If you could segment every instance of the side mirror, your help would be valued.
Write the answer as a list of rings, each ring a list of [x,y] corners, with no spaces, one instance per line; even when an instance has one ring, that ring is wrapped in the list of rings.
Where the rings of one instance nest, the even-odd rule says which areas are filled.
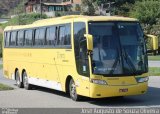
[[[84,37],[86,38],[87,42],[87,49],[90,51],[94,50],[93,49],[93,36],[89,34],[85,34]]]

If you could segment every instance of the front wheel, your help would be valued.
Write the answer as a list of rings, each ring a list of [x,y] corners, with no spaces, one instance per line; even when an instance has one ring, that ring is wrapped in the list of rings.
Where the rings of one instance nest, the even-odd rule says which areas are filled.
[[[24,87],[26,90],[30,90],[32,87],[30,83],[29,85],[27,74],[25,71],[23,74],[23,79]]]
[[[81,98],[79,97],[81,96],[77,95],[75,82],[74,81],[72,78],[70,81],[69,88],[69,90],[70,96],[72,100],[77,101]]]

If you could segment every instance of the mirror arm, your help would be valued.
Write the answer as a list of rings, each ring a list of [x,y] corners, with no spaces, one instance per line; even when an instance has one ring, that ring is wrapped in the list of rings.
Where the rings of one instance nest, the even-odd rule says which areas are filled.
[[[87,53],[87,55],[92,55],[93,50],[92,52],[92,50],[88,50]]]

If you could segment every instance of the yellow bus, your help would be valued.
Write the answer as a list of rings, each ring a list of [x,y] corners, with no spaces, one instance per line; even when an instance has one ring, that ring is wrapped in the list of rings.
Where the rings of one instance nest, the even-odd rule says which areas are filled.
[[[147,91],[148,86],[148,64],[145,41],[144,40],[144,35],[139,23],[138,20],[124,17],[90,16],[76,15],[74,16],[67,16],[42,20],[33,23],[29,25],[13,26],[6,27],[4,31],[3,67],[3,70],[5,77],[16,80],[17,85],[26,89],[31,89],[33,85],[35,85],[62,91],[68,93],[72,99],[76,101],[82,96],[93,98],[100,98],[118,96],[125,96],[143,94]]]
[[[154,35],[147,34],[146,36],[147,46],[147,52],[149,53],[153,53],[153,55],[157,55],[158,53],[158,47],[159,49],[158,42],[158,37]]]

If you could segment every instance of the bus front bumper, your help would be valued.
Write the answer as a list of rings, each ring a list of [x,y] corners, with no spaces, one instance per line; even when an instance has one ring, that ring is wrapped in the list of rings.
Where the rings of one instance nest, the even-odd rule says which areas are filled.
[[[121,86],[117,86],[101,85],[91,83],[90,90],[90,97],[93,98],[103,98],[108,97],[123,96],[127,96],[136,95],[145,94],[143,93],[147,92],[148,86],[148,82],[142,82],[144,83],[139,83],[135,85],[129,85]]]

